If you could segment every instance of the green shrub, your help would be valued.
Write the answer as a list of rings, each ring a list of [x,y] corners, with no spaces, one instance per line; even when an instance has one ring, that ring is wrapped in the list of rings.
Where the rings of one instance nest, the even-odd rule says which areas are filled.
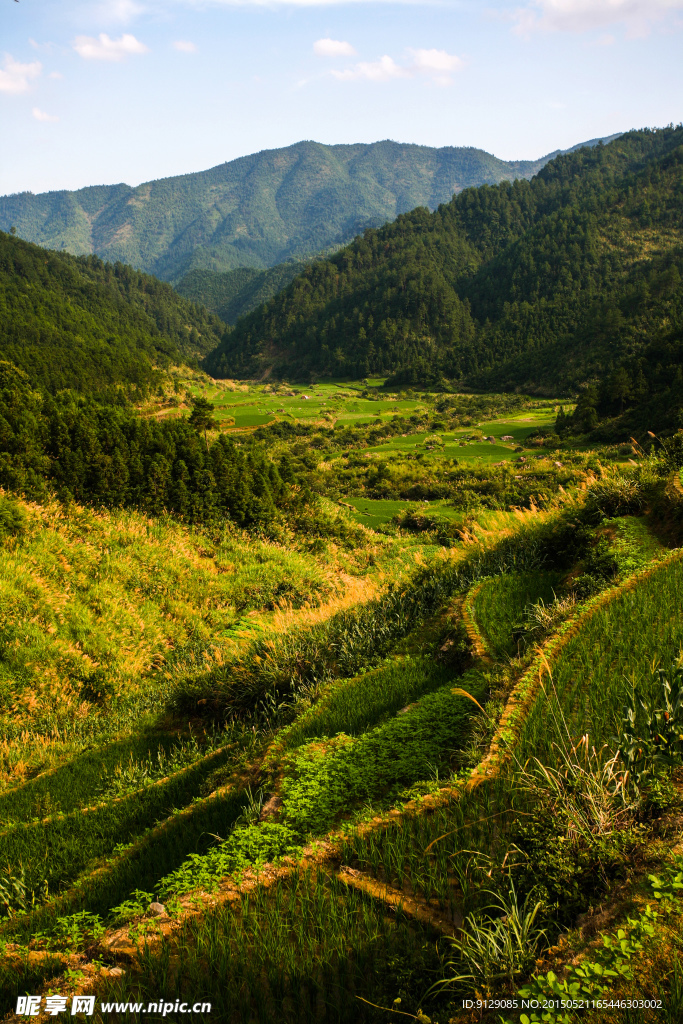
[[[642,511],[646,503],[646,497],[640,481],[630,476],[621,475],[598,481],[591,486],[586,494],[585,513],[595,519],[638,514]]]
[[[26,530],[27,519],[26,514],[22,507],[15,501],[0,494],[0,541],[5,537],[14,537],[22,535]]]
[[[658,454],[661,460],[663,468],[666,473],[676,472],[683,468],[683,430],[679,430],[675,435],[661,442],[661,448]]]

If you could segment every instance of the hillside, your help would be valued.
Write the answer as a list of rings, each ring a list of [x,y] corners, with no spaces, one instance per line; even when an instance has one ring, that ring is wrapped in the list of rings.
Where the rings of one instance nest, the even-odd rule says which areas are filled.
[[[467,543],[436,553],[432,539],[357,531],[353,567],[336,546],[311,552],[221,529],[211,536],[162,519],[0,498],[1,522],[13,517],[21,526],[1,539],[0,585],[5,607],[0,707],[5,736],[0,777],[0,850],[2,854],[0,995],[11,1008],[27,990],[74,1007],[76,993],[94,993],[97,1022],[135,1002],[132,1019],[180,1019],[174,999],[224,1024],[383,1024],[392,1005],[417,1019],[469,1024],[471,984],[492,1001],[478,1017],[486,1024],[518,1021],[526,984],[543,1000],[554,994],[544,970],[577,980],[595,1000],[657,999],[667,1022],[680,1021],[680,770],[683,678],[676,662],[683,638],[681,550],[669,552],[657,539],[651,500],[667,483],[654,459],[634,469],[605,466],[579,486],[557,489],[547,512],[517,510],[471,524]],[[366,555],[365,576],[350,593],[341,592],[340,567],[358,572]],[[407,557],[403,572],[387,556],[401,546]]]
[[[263,269],[293,259],[309,256],[346,243],[365,227],[379,225],[417,206],[437,207],[465,187],[533,176],[553,154],[534,161],[503,161],[483,151],[471,148],[445,147],[441,149],[391,142],[329,146],[306,140],[282,149],[262,151],[200,172],[144,183],[135,188],[122,184],[40,194],[22,193],[0,198],[0,228],[7,230],[13,225],[21,237],[47,247],[79,254],[96,253],[109,261],[122,261],[175,283],[190,269],[226,271],[245,266]]]
[[[484,390],[515,388],[543,393],[571,393],[588,384],[602,382],[593,401],[604,413],[621,414],[629,402],[645,402],[679,384],[683,311],[683,127],[630,133],[609,144],[556,157],[531,180],[466,190],[432,213],[422,207],[377,230],[370,230],[331,258],[310,265],[285,291],[242,320],[205,364],[214,376],[256,375],[269,368],[289,376],[394,373],[393,384],[425,383],[442,375]]]
[[[0,231],[0,361],[7,360],[29,374],[32,386],[53,394],[67,388],[91,395],[113,388],[126,387],[145,390],[158,381],[157,368],[173,363],[191,361],[218,345],[226,326],[205,310],[179,297],[169,285],[122,265],[105,264],[97,256],[79,257],[48,251]]]
[[[181,279],[175,287],[176,292],[188,300],[201,304],[232,326],[240,318],[267,301],[284,288],[304,269],[304,263],[291,261],[265,270],[243,267],[222,273],[199,269],[192,270]]]

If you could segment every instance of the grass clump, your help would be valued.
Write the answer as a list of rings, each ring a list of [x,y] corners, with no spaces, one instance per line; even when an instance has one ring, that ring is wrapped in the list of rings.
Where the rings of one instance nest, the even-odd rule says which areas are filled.
[[[523,901],[519,900],[515,887],[512,883],[506,896],[491,890],[482,895],[491,898],[493,902],[481,910],[468,915],[457,938],[451,939],[451,957],[445,962],[446,977],[437,985],[459,990],[465,994],[476,992],[480,994],[479,998],[489,998],[498,990],[513,986],[515,982],[527,976],[541,951],[548,946],[548,934],[542,926],[543,901],[539,899],[534,902],[534,892],[529,893]]]

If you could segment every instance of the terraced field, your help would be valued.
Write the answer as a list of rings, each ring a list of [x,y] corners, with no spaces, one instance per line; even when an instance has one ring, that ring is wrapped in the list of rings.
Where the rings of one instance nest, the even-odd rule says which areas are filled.
[[[97,744],[65,759],[67,747],[51,737],[53,765],[0,793],[0,861],[8,866],[2,884],[9,913],[0,924],[5,963],[0,980],[8,1004],[28,986],[73,992],[73,964],[82,972],[78,985],[108,1001],[193,1000],[198,993],[213,1006],[210,1019],[230,1022],[383,1021],[400,1005],[409,1014],[426,1007],[432,1019],[457,1019],[459,984],[449,982],[448,939],[481,901],[482,888],[504,870],[512,848],[523,849],[518,823],[533,812],[533,797],[516,780],[519,766],[539,758],[554,771],[563,746],[587,733],[598,749],[618,730],[627,690],[651,694],[653,652],[666,665],[683,649],[683,562],[653,538],[645,518],[618,517],[594,527],[595,542],[607,536],[618,575],[587,600],[573,594],[571,581],[589,556],[578,548],[570,565],[556,539],[590,503],[590,494],[558,512],[493,516],[471,543],[420,569],[383,597],[270,640],[245,636],[239,671],[215,658],[156,694],[137,730],[88,727]],[[195,708],[191,732],[179,730],[170,709],[181,706]],[[220,707],[244,708],[247,691],[257,716]],[[523,892],[526,876],[520,861],[516,878]],[[75,724],[68,741],[76,752]],[[546,899],[555,899],[551,877]],[[635,634],[633,622],[649,624]],[[446,984],[426,992],[440,977]]]

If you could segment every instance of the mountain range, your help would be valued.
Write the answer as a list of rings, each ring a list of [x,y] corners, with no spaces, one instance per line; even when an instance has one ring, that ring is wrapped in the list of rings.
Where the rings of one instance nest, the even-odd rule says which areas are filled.
[[[535,160],[503,161],[480,149],[452,147],[434,148],[386,141],[369,144],[327,145],[309,141],[232,160],[205,171],[151,181],[134,187],[122,183],[38,194],[24,192],[0,198],[0,228],[7,231],[13,226],[21,238],[52,249],[79,255],[94,253],[111,262],[121,261],[175,284],[192,269],[227,272],[244,266],[259,270],[333,251],[367,227],[378,226],[421,205],[433,210],[467,187],[533,177],[556,153]]]

